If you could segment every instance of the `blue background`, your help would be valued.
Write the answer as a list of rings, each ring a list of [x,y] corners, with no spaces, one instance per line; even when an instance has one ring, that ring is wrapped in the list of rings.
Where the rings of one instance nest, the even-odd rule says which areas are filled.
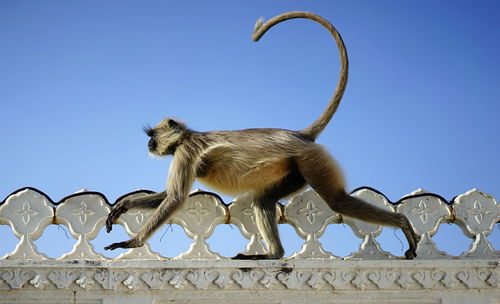
[[[317,118],[326,106],[338,79],[338,56],[336,47],[327,32],[317,24],[303,20],[289,21],[273,29],[258,43],[251,42],[250,35],[257,17],[270,18],[285,11],[296,10],[312,11],[331,21],[342,34],[350,57],[350,80],[340,108],[318,140],[333,154],[345,170],[349,190],[365,185],[378,189],[394,201],[418,188],[439,194],[448,200],[474,187],[500,198],[499,124],[500,104],[500,5],[497,1],[203,1],[19,1],[1,0],[0,8],[0,201],[23,186],[37,187],[56,201],[83,188],[104,193],[110,201],[136,189],[164,190],[169,160],[149,158],[142,126],[156,123],[168,116],[178,117],[195,130],[234,129],[255,127],[304,128]],[[326,249],[345,256],[357,248],[359,241],[345,225],[332,225],[321,239]],[[169,257],[187,249],[189,241],[181,229],[164,227],[152,239],[154,249]],[[246,243],[234,226],[222,225],[210,240],[212,249],[228,256],[241,251]],[[75,240],[65,238],[64,227],[50,226],[38,242],[39,250],[56,257],[69,250]],[[457,256],[472,242],[454,225],[442,225],[435,239],[439,247]],[[302,242],[290,226],[281,224],[283,241],[289,254],[299,249]],[[380,238],[385,249],[401,256],[404,250],[391,229],[386,229]],[[12,251],[17,241],[7,226],[2,225],[0,255]],[[100,233],[94,244],[100,253],[104,245],[126,238],[118,227],[111,235]],[[498,224],[488,239],[500,249]]]

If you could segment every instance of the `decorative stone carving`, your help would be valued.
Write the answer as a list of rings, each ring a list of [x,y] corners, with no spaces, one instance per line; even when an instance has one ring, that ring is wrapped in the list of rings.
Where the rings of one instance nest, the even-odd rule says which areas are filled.
[[[44,278],[39,274],[36,274],[34,278],[29,281],[31,285],[38,289],[43,289],[48,283],[49,285],[49,281]]]
[[[142,284],[137,275],[138,274],[134,272],[130,274],[129,275],[124,281],[121,282],[130,290],[135,290],[139,288]]]
[[[105,198],[102,194],[91,192],[80,192],[67,197],[54,208],[48,198],[40,192],[30,187],[11,194],[0,207],[0,224],[10,225],[19,242],[15,250],[2,259],[49,259],[36,250],[33,240],[39,237],[47,225],[61,223],[69,227],[71,234],[78,239],[71,252],[64,254],[61,259],[105,260],[106,258],[95,252],[90,242],[100,232],[109,211]],[[418,259],[448,259],[453,258],[446,253],[437,249],[432,237],[438,230],[440,222],[451,222],[459,225],[467,236],[475,238],[469,251],[462,253],[461,258],[499,258],[499,252],[493,248],[487,237],[493,230],[494,225],[500,220],[500,206],[494,198],[477,190],[473,190],[458,196],[450,206],[439,196],[426,193],[422,190],[417,190],[402,199],[397,207],[397,211],[406,215],[422,238],[417,250]],[[218,196],[205,192],[198,192],[193,194],[168,222],[180,224],[193,241],[188,251],[179,255],[176,259],[221,259],[218,254],[211,252],[206,241],[213,232],[217,225],[228,223],[235,224],[249,241],[245,254],[261,254],[265,252],[265,246],[258,232],[255,222],[253,203],[249,197],[243,197],[233,202],[227,207],[223,204]],[[322,235],[329,224],[343,221],[352,228],[354,233],[363,239],[359,250],[344,259],[391,259],[396,258],[381,249],[376,239],[381,230],[380,226],[366,223],[335,214],[311,189],[290,199],[289,203],[284,206],[277,204],[277,217],[280,223],[290,223],[305,241],[300,251],[293,254],[290,258],[296,259],[309,258],[338,258],[323,249],[318,239]],[[131,210],[121,216],[117,223],[124,226],[130,236],[135,235],[143,226],[152,214],[152,210]],[[165,260],[147,245],[129,250],[115,259],[120,260],[140,259]],[[394,209],[383,195],[371,189],[362,189],[353,194],[371,203],[390,210]],[[123,197],[127,198],[144,195],[151,192],[145,191],[137,191]]]
[[[228,216],[228,212],[226,206],[215,196],[201,192],[192,194],[189,198],[173,216],[171,222],[182,226],[186,232],[188,236],[194,240],[188,251],[180,255],[175,259],[219,259],[221,256],[211,251],[206,240],[213,232],[217,225],[225,223]]]
[[[301,238],[306,239],[300,251],[293,254],[291,258],[325,258],[329,259],[338,258],[331,253],[324,250],[318,239],[323,234],[326,229],[327,225],[334,222],[338,222],[339,217],[313,190],[307,190],[293,197],[285,207],[284,210],[285,221],[293,226]]]
[[[94,280],[100,284],[102,288],[107,289],[109,288],[109,272],[99,269],[97,270],[96,270],[94,275],[93,276]]]
[[[26,283],[31,280],[35,277],[35,272],[29,270],[27,271],[23,269],[12,269],[2,272],[0,272],[0,278],[6,282],[10,287],[12,289],[18,289],[23,288]],[[35,280],[36,284],[37,280]]]
[[[277,279],[289,289],[295,290],[299,290],[305,283],[305,282],[308,278],[305,274],[304,272],[295,270],[291,270],[293,271],[280,271],[276,276]]]
[[[224,272],[219,272],[219,276],[218,277],[214,282],[220,289],[230,289],[234,284],[234,282],[230,279],[228,274]]]
[[[9,225],[20,242],[15,250],[0,259],[0,291],[7,302],[35,302],[40,300],[29,298],[34,294],[41,297],[40,303],[65,302],[99,303],[113,301],[106,297],[132,297],[139,302],[191,301],[205,303],[227,297],[227,303],[237,301],[241,295],[250,296],[247,301],[283,302],[278,297],[285,294],[297,302],[324,302],[334,295],[339,302],[347,302],[352,295],[361,296],[359,302],[373,302],[389,296],[399,303],[419,303],[492,302],[499,297],[500,272],[498,251],[489,242],[488,237],[500,220],[499,206],[493,197],[476,190],[460,195],[449,205],[441,197],[420,191],[404,198],[396,209],[407,216],[418,233],[422,235],[417,260],[401,261],[382,251],[375,239],[381,227],[338,216],[311,190],[292,198],[286,206],[276,204],[278,220],[291,224],[305,241],[302,249],[290,258],[262,261],[235,261],[221,258],[218,254],[211,252],[206,242],[217,225],[230,222],[238,226],[243,235],[250,240],[246,253],[263,253],[264,247],[255,225],[251,201],[239,200],[226,207],[215,194],[198,193],[189,198],[187,202],[168,222],[181,225],[193,240],[190,250],[174,259],[165,259],[153,252],[134,249],[112,260],[96,254],[89,243],[102,229],[109,210],[105,196],[95,193],[83,192],[72,195],[56,205],[56,212],[49,198],[34,189],[24,189],[9,196],[0,206],[0,225]],[[339,223],[343,219],[363,241],[360,250],[341,260],[324,251],[318,239],[330,223]],[[32,242],[52,223],[61,223],[69,227],[71,234],[79,240],[72,250],[59,259],[48,258],[38,252]],[[431,239],[443,221],[459,225],[468,236],[475,239],[470,249],[457,258],[438,251]],[[132,210],[118,220],[131,236],[138,232],[149,216],[151,212]],[[370,189],[362,189],[353,194],[390,211],[392,207],[383,195]],[[129,195],[145,195],[142,191]],[[380,297],[372,301],[372,295]]]
[[[210,285],[218,276],[219,275],[217,271],[205,270],[194,270],[187,273],[186,278],[188,280],[198,289],[207,289],[208,285]]]
[[[228,208],[230,216],[229,222],[237,226],[244,237],[248,239],[249,241],[243,254],[253,255],[254,254],[265,254],[266,247],[262,240],[262,238],[257,228],[254,210],[254,203],[250,196],[243,196],[238,198],[230,204]],[[281,212],[277,212],[279,218]]]
[[[67,270],[51,271],[48,273],[47,278],[53,283],[60,289],[64,289],[66,288],[77,279],[81,276],[81,272],[77,271],[74,271],[70,269],[65,269]]]
[[[84,274],[82,274],[79,279],[78,279],[74,282],[83,289],[90,289],[95,283],[95,281],[88,277]]]
[[[188,283],[188,282],[185,277],[185,276],[187,272],[185,271],[175,271],[173,277],[169,282],[170,285],[179,290],[184,288]]]
[[[417,194],[405,197],[397,207],[398,212],[406,214],[417,234],[421,235],[421,240],[418,245],[417,250],[417,259],[428,259],[451,258],[451,256],[437,248],[431,237],[438,231],[439,224],[443,221],[449,219],[451,212],[449,208],[441,198],[434,195],[426,194],[421,191]]]
[[[381,249],[380,245],[375,239],[382,231],[382,226],[369,223],[348,217],[343,216],[343,221],[349,225],[353,231],[355,235],[363,239],[363,240],[358,251],[353,253],[344,259],[385,259],[396,258],[391,254]],[[383,209],[394,212],[394,208],[391,206],[386,197],[370,189],[363,189],[356,192],[352,195]]]
[[[11,259],[47,259],[48,257],[38,252],[36,246],[33,241],[40,237],[42,232],[53,220],[54,214],[52,205],[44,195],[31,189],[24,189],[8,197],[5,202],[0,208],[0,215],[7,224],[10,225],[15,235],[21,239],[14,251],[2,258]]]
[[[280,282],[277,278],[277,272],[270,269],[265,269],[263,272],[263,276],[259,281],[260,284],[266,288],[270,289],[271,287],[272,289],[273,285],[278,285],[281,283]]]
[[[231,291],[223,296],[228,296],[235,291],[250,291],[252,295],[265,296],[265,291],[286,291],[291,299],[303,302],[313,295],[322,295],[323,299],[348,292],[359,292],[395,296],[399,294],[403,296],[412,295],[432,294],[434,298],[455,294],[460,297],[470,294],[476,295],[479,290],[481,294],[498,295],[500,270],[497,263],[478,259],[472,263],[464,263],[458,260],[406,261],[366,261],[316,260],[316,264],[308,260],[295,259],[292,266],[289,261],[264,262],[252,261],[232,261],[216,260],[209,263],[193,264],[188,261],[172,260],[165,262],[164,268],[157,268],[158,263],[148,263],[148,260],[124,264],[123,261],[111,260],[100,268],[72,263],[61,264],[54,268],[47,265],[47,261],[14,261],[8,266],[0,264],[0,284],[0,290],[12,290],[18,293],[3,293],[6,298],[37,289],[37,295],[65,290],[72,290],[78,293],[83,300],[97,294],[105,296],[110,294],[131,296],[144,295],[144,292],[161,297],[172,296],[172,291],[184,289],[189,297]],[[64,292],[59,294],[64,297]]]
[[[71,235],[77,239],[72,251],[62,256],[61,259],[103,259],[103,256],[95,252],[90,241],[96,237],[100,227],[104,224],[110,209],[106,204],[105,198],[96,194],[90,194],[83,193],[71,196],[62,201],[60,205],[56,208],[56,216],[58,223],[68,226]]]
[[[251,269],[238,269],[237,271],[233,272],[231,277],[241,288],[246,289],[254,289],[256,284],[262,277],[260,271],[258,271]]]
[[[466,193],[457,197],[454,202],[454,209],[455,215],[458,221],[458,225],[465,231],[463,232],[475,238],[469,251],[462,253],[461,257],[466,258],[477,258],[479,257],[500,258],[500,252],[493,248],[487,239],[487,235],[491,233],[495,224],[500,221],[500,206],[493,197],[482,192],[476,189],[472,189]]]
[[[131,238],[138,233],[141,229],[147,222],[153,213],[154,209],[132,209],[126,213],[121,215],[116,224],[122,224],[127,232]],[[151,244],[147,243],[143,246],[138,248],[133,248],[122,254],[115,259],[163,259],[160,255],[152,250],[150,245]],[[124,199],[131,199],[149,194],[151,192],[143,191],[144,192],[138,191],[128,195],[124,196],[117,203]]]
[[[155,270],[147,272],[141,274],[140,278],[152,289],[158,290],[165,286],[171,279],[171,277],[167,271],[164,271]]]

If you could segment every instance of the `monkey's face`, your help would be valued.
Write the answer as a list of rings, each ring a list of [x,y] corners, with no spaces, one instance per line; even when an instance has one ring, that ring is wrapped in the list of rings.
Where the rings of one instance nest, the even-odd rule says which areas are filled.
[[[156,150],[157,146],[157,142],[155,138],[155,130],[152,128],[148,126],[149,127],[144,127],[144,131],[150,138],[148,142],[148,150],[152,153],[154,153]]]
[[[148,142],[148,149],[151,154],[158,156],[164,156],[174,154],[174,153],[182,138],[183,132],[183,125],[172,119],[168,118],[161,122],[153,128],[149,127],[144,127],[144,131],[150,138]]]

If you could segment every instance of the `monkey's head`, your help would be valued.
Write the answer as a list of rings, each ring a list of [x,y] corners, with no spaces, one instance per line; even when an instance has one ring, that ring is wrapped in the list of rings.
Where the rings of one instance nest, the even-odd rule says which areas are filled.
[[[162,121],[156,126],[152,128],[148,126],[144,127],[144,131],[150,138],[148,145],[149,152],[157,156],[161,156],[172,155],[180,144],[186,132],[186,128],[185,125],[171,118],[167,118]]]

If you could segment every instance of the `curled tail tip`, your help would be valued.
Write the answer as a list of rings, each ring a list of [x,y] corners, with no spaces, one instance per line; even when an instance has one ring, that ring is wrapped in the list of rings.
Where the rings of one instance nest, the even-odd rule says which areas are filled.
[[[260,17],[256,22],[254,26],[254,32],[258,31],[262,26],[264,23],[264,18],[262,17]]]
[[[258,41],[260,37],[257,34],[257,33],[264,23],[264,18],[262,17],[260,17],[256,22],[254,26],[252,37],[253,42],[254,41]]]

